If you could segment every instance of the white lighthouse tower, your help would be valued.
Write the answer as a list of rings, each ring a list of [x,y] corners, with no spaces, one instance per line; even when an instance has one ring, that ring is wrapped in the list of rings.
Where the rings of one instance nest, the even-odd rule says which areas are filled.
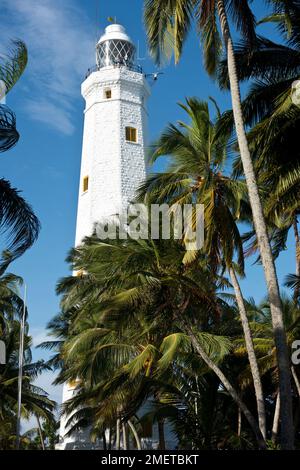
[[[79,246],[84,237],[92,234],[96,223],[122,211],[134,197],[136,190],[145,177],[145,149],[147,122],[146,103],[150,93],[149,87],[140,67],[135,64],[135,46],[120,24],[112,24],[106,28],[96,47],[96,67],[90,70],[82,86],[82,94],[85,100],[83,141],[75,245]],[[66,417],[62,417],[60,429],[60,442],[56,449],[89,448],[88,433],[65,436],[67,430]],[[63,402],[72,397],[76,384],[65,384],[63,391]]]
[[[96,68],[90,71],[88,76],[82,85],[82,94],[86,102],[84,124],[82,157],[75,245],[79,245],[84,237],[91,234],[95,224],[103,219],[120,212],[133,199],[136,189],[145,176],[145,150],[147,115],[146,108],[146,102],[149,95],[149,87],[140,67],[135,64],[135,47],[122,25],[114,24],[107,27],[97,46]]]

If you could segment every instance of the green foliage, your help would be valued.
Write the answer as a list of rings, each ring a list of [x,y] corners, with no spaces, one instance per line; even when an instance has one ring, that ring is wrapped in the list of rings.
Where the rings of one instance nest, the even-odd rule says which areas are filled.
[[[0,339],[5,343],[6,349],[6,363],[0,366],[0,449],[11,449],[15,448],[16,440],[16,430],[18,387],[18,379],[19,367],[18,360],[21,317],[23,312],[23,303],[18,293],[18,288],[22,281],[20,278],[11,274],[6,274],[0,278],[0,305],[1,309],[0,322]],[[38,375],[50,368],[42,361],[32,363],[31,348],[31,338],[28,334],[28,323],[25,327],[24,350],[24,360],[22,394],[22,407],[21,411],[23,419],[28,419],[33,416],[38,416],[50,424],[53,420],[53,412],[55,408],[55,402],[49,399],[46,392],[33,384]],[[27,433],[21,437],[21,447],[26,448],[31,445],[30,435]]]
[[[149,203],[153,201],[171,205],[195,202],[204,205],[205,235],[205,244],[203,251],[210,259],[211,265],[216,268],[224,261],[225,266],[230,266],[236,254],[239,267],[243,271],[243,253],[242,242],[237,225],[243,208],[248,205],[246,187],[245,182],[241,179],[232,178],[225,173],[227,151],[229,144],[229,134],[219,132],[219,120],[211,121],[208,103],[202,102],[195,98],[189,98],[185,104],[180,105],[186,112],[190,120],[189,123],[179,122],[177,126],[170,124],[156,144],[150,157],[150,162],[154,163],[160,156],[168,156],[168,164],[165,173],[150,175],[142,185],[139,191],[139,198]],[[196,254],[188,253],[184,262],[190,262]],[[218,116],[220,113],[213,99],[212,100]]]
[[[160,158],[168,157],[166,171],[149,175],[138,191],[138,201],[166,203],[172,206],[195,202],[205,204],[205,245],[203,250],[186,252],[185,240],[122,240],[100,241],[95,234],[69,253],[70,269],[80,274],[62,279],[56,288],[61,298],[61,311],[48,326],[57,339],[41,345],[55,352],[49,364],[60,369],[57,383],[77,380],[74,396],[62,407],[69,417],[70,432],[89,425],[93,441],[100,438],[108,427],[115,440],[118,422],[133,420],[140,434],[145,421],[156,425],[171,424],[181,449],[254,449],[256,445],[250,428],[221,382],[211,371],[194,349],[191,337],[223,372],[254,415],[256,411],[253,381],[237,306],[224,273],[232,267],[240,276],[244,275],[244,254],[254,254],[257,249],[246,185],[242,177],[242,168],[233,134],[233,116],[230,110],[222,115],[215,101],[209,103],[190,97],[181,106],[188,119],[168,126],[151,149],[148,163],[153,164]],[[299,109],[293,105],[290,94],[291,84],[300,75],[299,48],[300,5],[298,1],[268,1],[274,11],[262,22],[275,21],[284,39],[280,44],[256,35],[256,22],[248,1],[225,0],[226,9],[236,30],[242,33],[242,40],[235,44],[238,77],[242,80],[253,80],[250,91],[243,104],[245,120],[249,130],[249,143],[256,171],[274,256],[278,257],[285,248],[290,227],[297,228],[299,189],[298,139]],[[174,55],[176,64],[180,59],[187,36],[195,21],[202,42],[205,66],[210,75],[217,76],[221,88],[228,88],[227,62],[220,63],[222,48],[218,20],[217,2],[192,0],[145,0],[144,15],[150,51],[158,65]],[[251,299],[245,302],[264,391],[269,439],[278,389],[278,369],[269,303],[265,301],[259,306]],[[297,302],[300,290],[298,274],[288,278],[288,285],[297,291],[293,299],[282,296],[288,347],[299,334],[299,311]],[[250,224],[249,232],[240,236],[241,223]],[[293,399],[298,402],[297,387],[292,383]],[[144,403],[151,404],[151,409],[141,416]],[[274,439],[267,442],[270,449],[278,448]]]
[[[1,209],[0,218],[1,236],[4,236],[5,249],[2,248],[0,263],[0,273],[3,273],[10,263],[23,254],[36,240],[38,236],[40,228],[40,224],[31,207],[21,196],[17,190],[5,179],[1,177],[0,182],[0,203]],[[11,53],[7,56],[0,58],[0,100],[3,98],[2,93],[8,93],[17,82],[25,70],[27,63],[27,50],[23,41],[13,41]],[[5,152],[14,146],[19,141],[19,135],[16,129],[16,118],[14,114],[7,106],[0,104],[0,152]]]
[[[160,65],[163,64],[165,60],[169,60],[174,52],[175,63],[179,62],[187,36],[192,28],[193,22],[195,24],[203,46],[204,63],[207,71],[211,76],[215,75],[222,50],[222,43],[219,30],[218,21],[218,6],[216,0],[144,0],[144,19],[150,52],[156,63]],[[225,0],[228,11],[238,31],[241,31],[249,44],[253,44],[256,40],[255,25],[255,18],[250,8],[248,0]]]
[[[24,72],[27,65],[28,57],[27,50],[26,46],[23,41],[17,40],[12,41],[11,50],[9,54],[0,58],[0,79],[5,85],[5,92],[8,93],[18,81]],[[2,97],[0,95],[0,100]]]
[[[12,187],[7,180],[0,178],[0,203],[1,207],[0,220],[0,233],[5,235],[7,247],[3,252],[0,262],[0,269],[3,273],[8,265],[14,260],[23,254],[26,250],[30,248],[36,240],[38,236],[40,228],[40,224],[31,207],[19,193],[19,191]]]

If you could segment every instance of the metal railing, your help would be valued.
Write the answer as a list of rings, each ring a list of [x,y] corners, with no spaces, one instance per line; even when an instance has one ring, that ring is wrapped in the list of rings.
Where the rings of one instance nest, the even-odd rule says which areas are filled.
[[[94,67],[89,68],[85,76],[85,79],[89,77],[92,73],[100,70],[105,68],[106,69],[112,68],[110,69],[112,69],[124,67],[128,69],[129,70],[139,73],[143,74],[143,70],[141,66],[135,64],[123,63],[120,62],[113,65],[111,65],[104,67],[103,66],[101,67],[97,65],[93,66]]]

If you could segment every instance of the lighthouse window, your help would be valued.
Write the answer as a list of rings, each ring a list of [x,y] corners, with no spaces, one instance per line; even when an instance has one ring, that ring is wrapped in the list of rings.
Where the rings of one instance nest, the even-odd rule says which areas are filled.
[[[111,89],[106,89],[104,92],[105,99],[111,99],[112,97],[112,93]]]
[[[83,192],[84,192],[88,191],[89,183],[89,177],[87,176],[86,175],[83,179]]]
[[[68,382],[68,386],[69,390],[73,390],[74,389],[80,384],[80,380],[76,379],[78,380],[73,380]]]
[[[132,127],[126,127],[126,141],[131,142],[137,142],[137,129]]]

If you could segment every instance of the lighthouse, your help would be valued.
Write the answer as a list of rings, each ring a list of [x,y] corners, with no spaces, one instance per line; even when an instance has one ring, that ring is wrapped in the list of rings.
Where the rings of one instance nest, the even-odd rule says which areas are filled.
[[[145,148],[147,136],[147,116],[146,103],[151,91],[142,70],[135,62],[135,46],[123,27],[118,24],[112,24],[106,27],[105,32],[96,45],[96,66],[89,70],[82,85],[81,91],[85,102],[82,153],[78,200],[75,246],[80,245],[83,239],[93,233],[96,224],[122,212],[133,199],[138,187],[145,177]],[[66,437],[68,417],[62,415],[60,427],[60,441],[56,449],[92,448],[88,431],[78,432]],[[63,390],[63,403],[73,396],[76,383],[65,383]]]
[[[135,47],[122,25],[112,24],[105,29],[105,33],[100,39],[96,47],[96,67],[90,70],[87,77],[82,85],[82,94],[85,100],[83,142],[75,245],[79,245],[84,237],[92,234],[95,224],[123,211],[130,201],[134,198],[136,190],[145,177],[145,147],[147,127],[147,117],[146,104],[150,92],[149,87],[140,67],[135,64]]]

